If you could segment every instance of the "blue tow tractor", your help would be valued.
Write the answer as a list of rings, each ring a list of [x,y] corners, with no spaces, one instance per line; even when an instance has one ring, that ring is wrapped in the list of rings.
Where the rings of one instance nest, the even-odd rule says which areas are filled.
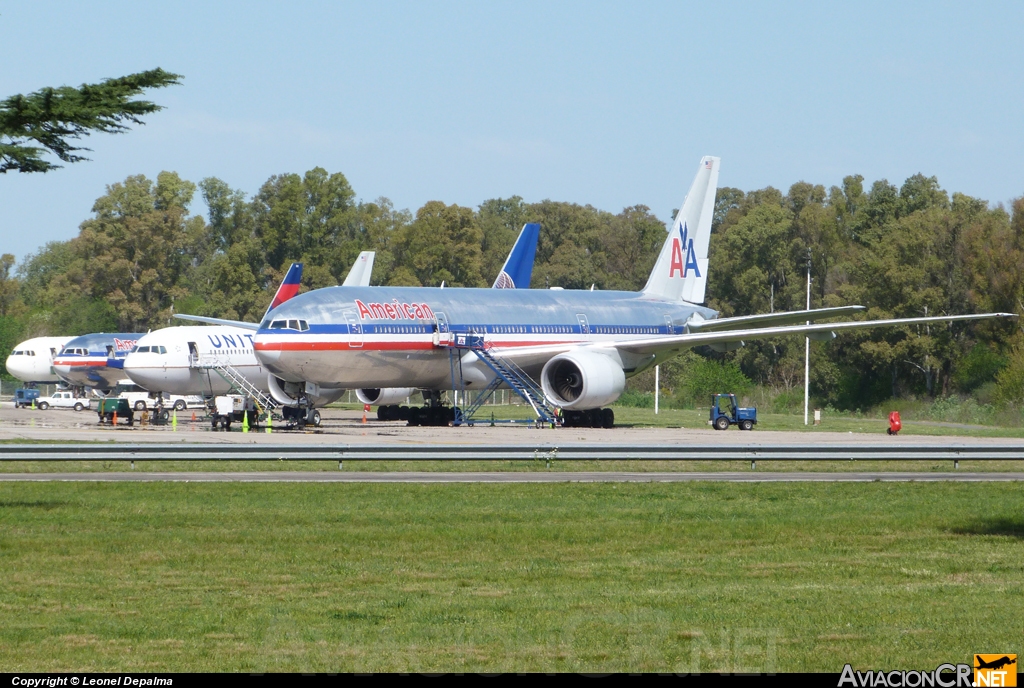
[[[709,423],[717,430],[727,430],[730,425],[737,425],[740,430],[752,430],[757,421],[757,415],[756,408],[739,408],[735,394],[718,393],[712,396]]]

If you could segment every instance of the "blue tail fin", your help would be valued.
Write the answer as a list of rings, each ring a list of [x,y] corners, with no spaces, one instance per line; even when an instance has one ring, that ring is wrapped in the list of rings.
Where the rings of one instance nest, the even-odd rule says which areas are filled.
[[[539,223],[529,223],[524,226],[501,271],[493,284],[493,288],[529,288],[533,269],[540,228]]]

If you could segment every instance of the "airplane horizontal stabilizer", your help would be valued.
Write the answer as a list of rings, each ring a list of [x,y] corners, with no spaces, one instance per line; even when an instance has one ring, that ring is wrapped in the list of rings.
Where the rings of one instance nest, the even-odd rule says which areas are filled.
[[[231,326],[255,331],[260,329],[259,323],[253,323],[233,320],[183,314],[174,314],[175,318],[184,320],[200,322],[211,324]]]

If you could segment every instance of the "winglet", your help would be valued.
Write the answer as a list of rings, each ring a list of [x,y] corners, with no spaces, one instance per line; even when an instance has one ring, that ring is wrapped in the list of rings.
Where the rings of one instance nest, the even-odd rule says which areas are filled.
[[[540,228],[539,223],[529,223],[524,225],[508,257],[492,287],[496,289],[517,288],[529,288],[531,280]]]
[[[343,283],[342,286],[359,286],[363,287],[370,286],[370,281],[375,259],[375,251],[363,251],[357,257]]]
[[[301,279],[303,267],[303,263],[293,263],[290,267],[284,279],[266,312],[263,319],[265,319],[267,314],[278,306],[297,295],[301,285]]]
[[[696,304],[704,302],[708,265],[708,253],[720,162],[720,157],[705,156],[701,161],[698,171],[688,194],[673,223],[654,268],[643,291],[645,295],[666,300],[683,300]]]

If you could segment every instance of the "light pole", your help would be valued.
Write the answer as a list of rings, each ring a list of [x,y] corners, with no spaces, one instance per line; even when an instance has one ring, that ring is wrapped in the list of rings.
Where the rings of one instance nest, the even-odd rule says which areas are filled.
[[[809,345],[810,339],[809,336],[805,338],[805,373],[804,396],[804,424],[808,426],[809,387]],[[806,310],[811,310],[811,251],[808,247],[806,264],[807,272],[807,293]],[[806,324],[810,325],[809,319]]]

